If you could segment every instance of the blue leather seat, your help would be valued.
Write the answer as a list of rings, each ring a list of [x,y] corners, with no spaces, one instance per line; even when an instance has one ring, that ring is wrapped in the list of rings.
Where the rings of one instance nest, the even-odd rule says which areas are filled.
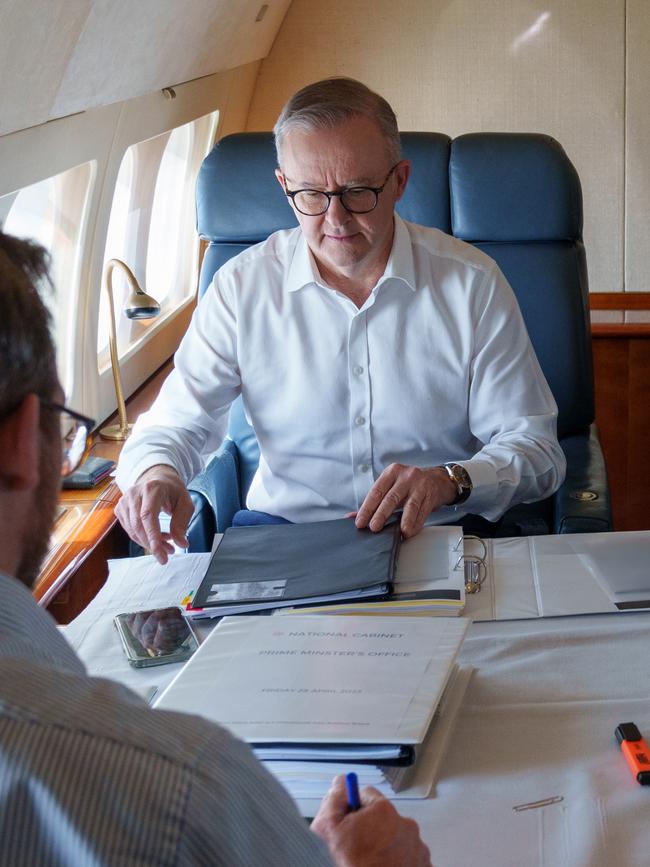
[[[567,480],[554,496],[539,503],[520,505],[508,511],[495,531],[501,535],[606,531],[612,528],[605,464],[594,423],[594,402],[586,260],[582,237],[582,194],[577,173],[558,142],[540,134],[482,133],[463,135],[453,140],[438,133],[402,133],[403,155],[412,161],[412,175],[403,198],[396,211],[407,220],[441,229],[481,248],[497,261],[515,291],[539,360],[559,407],[558,434],[568,462]],[[200,292],[204,292],[220,264],[250,245],[264,240],[271,232],[297,224],[273,173],[276,161],[271,133],[239,133],[222,139],[204,161],[197,182],[197,223],[200,236],[209,242],[201,269]],[[228,527],[236,510],[245,507],[245,495],[260,458],[257,443],[239,398],[231,409],[228,437],[203,473],[190,484],[198,508],[191,529],[191,547],[196,550],[208,549],[212,533]]]

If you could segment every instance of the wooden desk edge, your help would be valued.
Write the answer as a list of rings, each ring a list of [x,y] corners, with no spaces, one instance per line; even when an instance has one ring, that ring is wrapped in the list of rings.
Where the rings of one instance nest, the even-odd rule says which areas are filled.
[[[38,580],[33,589],[33,595],[41,606],[47,607],[67,583],[71,576],[111,530],[117,522],[113,509],[122,494],[115,482],[111,481],[101,495],[88,504],[88,509],[71,532],[65,537],[61,543],[53,548],[43,566]]]
[[[86,585],[92,583],[97,589],[105,579],[107,573],[93,561],[90,576],[79,569],[96,551],[99,557],[107,556],[101,544],[114,530],[118,530],[114,509],[121,495],[120,489],[111,477],[92,489],[63,491],[60,498],[61,505],[80,508],[83,514],[77,523],[69,529],[59,544],[56,540],[56,526],[53,533],[54,541],[33,588],[33,595],[41,606],[47,607],[52,605],[65,588],[74,584],[74,577],[78,571]],[[174,365],[171,358],[149,378],[127,401],[127,412],[129,421],[134,421],[142,411],[149,409],[167,375]],[[117,462],[123,443],[119,441],[105,441],[97,434],[91,451],[93,455],[109,458]],[[121,540],[118,551],[115,545],[109,546],[112,556],[128,556],[126,534],[120,533]],[[71,603],[70,610],[76,613],[82,608]],[[108,422],[114,421],[116,417],[111,417]],[[74,588],[73,593],[78,593],[78,588]]]

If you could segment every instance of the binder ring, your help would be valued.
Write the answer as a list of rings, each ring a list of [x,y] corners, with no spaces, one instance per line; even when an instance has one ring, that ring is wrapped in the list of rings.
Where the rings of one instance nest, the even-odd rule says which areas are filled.
[[[461,555],[458,560],[455,568],[459,567],[461,561],[464,561],[465,579],[465,592],[469,594],[479,593],[487,575],[487,568],[486,564],[487,550],[487,546],[484,540],[477,536],[469,535],[464,539],[478,542],[481,546],[482,550],[482,554],[469,554]]]

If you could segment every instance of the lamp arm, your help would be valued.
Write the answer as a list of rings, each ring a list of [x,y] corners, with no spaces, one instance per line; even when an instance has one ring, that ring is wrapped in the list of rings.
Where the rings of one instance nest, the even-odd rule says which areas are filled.
[[[119,362],[117,346],[116,326],[112,280],[112,274],[115,267],[122,268],[133,291],[142,292],[131,270],[121,259],[109,259],[104,269],[104,284],[108,295],[110,315],[109,349],[119,418],[119,424],[116,431],[110,435],[108,427],[99,433],[110,438],[123,440],[128,437],[130,429],[127,419],[125,404],[119,372]]]

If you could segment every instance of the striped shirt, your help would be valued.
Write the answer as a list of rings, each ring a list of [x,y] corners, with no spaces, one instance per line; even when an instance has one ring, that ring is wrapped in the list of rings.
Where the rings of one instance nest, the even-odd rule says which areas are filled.
[[[150,709],[138,696],[114,682],[90,677],[47,613],[38,607],[26,587],[0,573],[0,867],[72,867],[198,865],[289,867],[293,865],[331,865],[325,847],[308,829],[286,793],[254,757],[248,747],[218,727],[196,717]]]

